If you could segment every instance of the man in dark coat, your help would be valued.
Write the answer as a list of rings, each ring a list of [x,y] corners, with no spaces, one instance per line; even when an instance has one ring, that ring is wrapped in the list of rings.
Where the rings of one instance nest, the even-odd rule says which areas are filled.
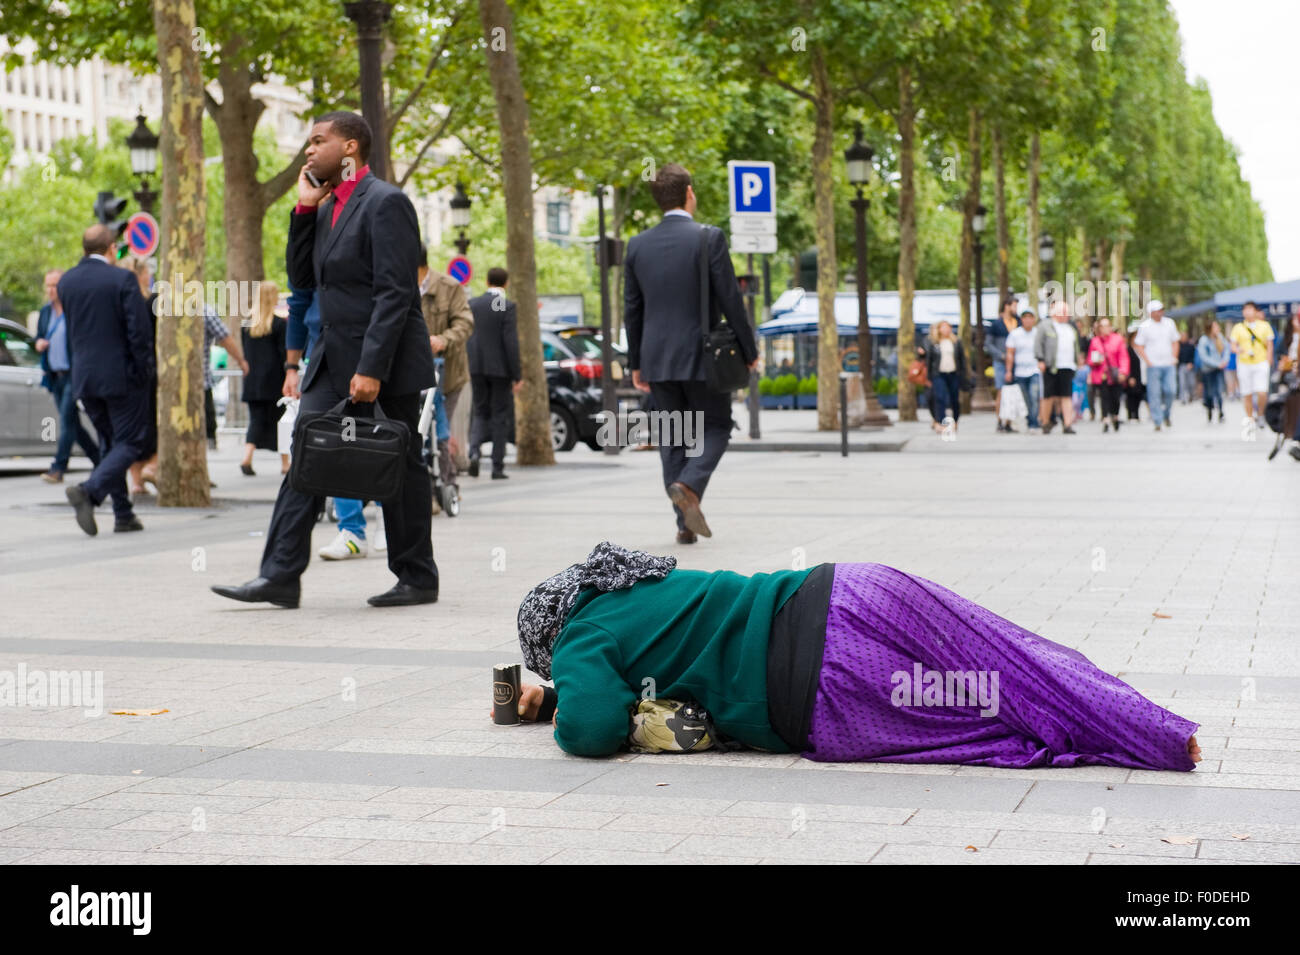
[[[712,536],[699,505],[710,478],[726,449],[732,427],[730,394],[710,391],[704,371],[700,264],[701,242],[708,242],[708,313],[711,329],[724,317],[734,331],[746,364],[755,369],[759,362],[757,346],[730,259],[725,235],[717,229],[705,229],[692,220],[697,204],[689,173],[677,163],[661,166],[650,183],[651,192],[664,214],[661,223],[629,241],[625,263],[625,325],[634,386],[653,396],[656,413],[677,419],[677,427],[659,428],[663,480],[676,514],[678,543],[694,543],[697,535]],[[702,446],[688,450],[681,442],[661,439],[666,430],[684,437],[689,431],[683,415],[702,422]]]
[[[41,366],[44,373],[42,384],[52,394],[59,416],[56,448],[52,465],[41,477],[48,483],[61,483],[69,462],[74,440],[78,443],[94,466],[99,463],[98,442],[83,426],[71,384],[71,365],[67,342],[67,326],[63,307],[57,296],[57,285],[63,273],[59,270],[50,270],[44,278],[47,301],[39,313],[35,347],[41,355]]]
[[[492,439],[492,479],[505,479],[504,457],[513,419],[513,395],[523,387],[517,328],[516,304],[504,296],[508,273],[504,268],[496,267],[488,271],[487,291],[469,302],[474,322],[474,330],[468,342],[468,357],[473,399],[473,418],[471,423],[469,449],[469,475],[478,477],[481,445],[489,433]]]
[[[301,383],[300,416],[320,416],[344,400],[363,405],[377,402],[389,418],[406,423],[412,436],[417,435],[421,390],[435,386],[433,357],[421,309],[417,275],[420,247],[418,223],[413,205],[401,190],[371,174],[366,164],[372,135],[366,120],[354,113],[333,111],[315,121],[297,186],[299,201],[291,216],[287,256],[287,276],[294,289],[315,289],[320,311],[320,330]],[[372,607],[432,603],[438,599],[439,580],[431,543],[431,484],[414,436],[409,445],[401,497],[383,502],[389,567],[398,581],[388,592],[368,598]],[[310,538],[321,501],[293,488],[287,475],[276,500],[258,577],[240,586],[213,586],[215,593],[237,600],[298,607],[301,576],[310,561]],[[286,365],[296,387],[300,351],[288,349]],[[322,184],[313,186],[309,172]]]
[[[151,316],[134,273],[112,264],[115,236],[106,225],[95,225],[83,234],[84,258],[58,280],[57,295],[64,309],[73,396],[81,401],[100,439],[100,460],[86,482],[66,488],[66,496],[74,508],[79,526],[90,536],[98,533],[93,509],[107,497],[112,497],[116,532],[142,530],[142,525],[134,514],[125,479],[129,466],[142,457],[148,435],[148,391],[154,370],[154,347]]]

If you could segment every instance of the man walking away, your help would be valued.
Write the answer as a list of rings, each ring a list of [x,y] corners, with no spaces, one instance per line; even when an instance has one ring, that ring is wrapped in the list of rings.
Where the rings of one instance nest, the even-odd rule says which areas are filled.
[[[1253,419],[1259,427],[1263,425],[1263,413],[1267,401],[1272,363],[1274,334],[1271,325],[1264,319],[1253,300],[1243,305],[1243,321],[1234,327],[1231,334],[1232,350],[1237,356],[1237,375],[1246,417]]]
[[[1163,317],[1163,306],[1161,301],[1152,299],[1147,306],[1149,318],[1140,324],[1134,340],[1134,348],[1146,367],[1147,375],[1147,399],[1155,430],[1160,431],[1162,426],[1171,427],[1170,415],[1176,392],[1176,374],[1177,348],[1180,338],[1179,332],[1174,322]]]
[[[704,423],[700,453],[688,457],[682,440],[660,440],[663,480],[677,516],[677,542],[687,544],[712,535],[700,509],[700,499],[728,444],[732,427],[731,394],[711,392],[705,378],[701,306],[713,329],[724,317],[734,332],[744,361],[752,370],[760,363],[755,340],[722,231],[698,226],[692,219],[697,203],[689,172],[676,163],[660,167],[649,188],[664,217],[659,224],[629,241],[625,263],[625,324],[633,383],[640,391],[652,394],[658,413],[680,419],[682,436],[686,435],[686,415]],[[707,303],[701,303],[701,243],[707,243]]]
[[[85,231],[83,238],[84,259],[57,282],[57,297],[64,307],[73,395],[81,401],[100,438],[101,459],[86,482],[66,488],[66,496],[74,508],[78,525],[89,536],[98,533],[93,509],[107,497],[112,497],[116,532],[143,530],[134,514],[125,479],[129,466],[141,457],[147,437],[148,389],[155,368],[151,317],[135,276],[111,262],[116,237],[106,225],[95,225]]]
[[[473,409],[469,447],[469,475],[476,478],[479,474],[481,446],[488,432],[492,439],[492,479],[505,479],[504,456],[513,417],[513,395],[523,387],[517,328],[516,304],[505,297],[508,274],[504,268],[494,267],[488,271],[486,292],[470,302],[474,331],[468,341],[468,367],[471,381]]]
[[[44,372],[42,386],[51,392],[58,414],[57,442],[54,459],[49,470],[40,476],[48,483],[61,483],[69,462],[74,438],[95,466],[100,460],[97,442],[82,425],[71,383],[71,366],[68,348],[66,317],[56,287],[63,273],[53,269],[44,276],[44,284],[47,302],[40,310],[35,348],[41,355],[41,366]]]

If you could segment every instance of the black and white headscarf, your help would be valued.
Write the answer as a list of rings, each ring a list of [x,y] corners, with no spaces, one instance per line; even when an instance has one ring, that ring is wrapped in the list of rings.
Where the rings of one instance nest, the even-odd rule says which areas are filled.
[[[575,564],[542,582],[526,595],[520,606],[517,620],[521,650],[526,667],[546,679],[551,679],[552,646],[583,588],[593,587],[606,592],[630,587],[639,580],[664,578],[676,565],[675,557],[657,557],[643,552],[629,550],[605,541],[597,545],[583,563]]]

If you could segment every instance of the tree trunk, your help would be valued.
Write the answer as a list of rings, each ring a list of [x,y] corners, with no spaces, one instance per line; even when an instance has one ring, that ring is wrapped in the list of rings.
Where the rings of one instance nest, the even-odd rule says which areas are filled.
[[[203,321],[201,315],[186,315],[184,283],[203,280],[206,201],[205,197],[202,132],[204,97],[199,55],[192,42],[196,23],[194,0],[154,0],[153,7],[162,90],[160,153],[162,173],[162,220],[159,279],[168,283],[181,282],[180,288],[160,289],[157,318],[159,505],[201,507],[210,506],[203,385]]]
[[[1127,287],[1122,285],[1124,272],[1124,256],[1126,240],[1118,240],[1112,246],[1110,259],[1111,271],[1111,287],[1116,293],[1108,304],[1112,317],[1112,325],[1118,331],[1127,334],[1128,318],[1132,307]]]
[[[1027,292],[1030,309],[1037,312],[1039,304],[1040,266],[1038,251],[1040,225],[1039,208],[1040,146],[1039,134],[1035,132],[1031,135],[1028,171],[1028,210],[1027,243]]]
[[[909,67],[902,66],[899,75],[899,108],[897,118],[899,134],[899,238],[900,244],[899,267],[899,320],[897,358],[899,382],[898,393],[899,421],[916,421],[916,391],[906,378],[907,368],[914,359],[916,346],[913,307],[917,267],[917,247],[914,170],[915,150],[915,113],[913,83]]]
[[[971,375],[976,376],[979,370],[978,358],[973,347],[976,337],[973,326],[974,316],[971,292],[973,285],[974,235],[972,220],[980,200],[981,176],[981,132],[979,111],[972,106],[969,111],[967,154],[969,167],[967,192],[964,198],[960,254],[957,282],[960,313],[960,339],[967,358]],[[960,400],[962,414],[970,413],[971,393],[962,390]],[[976,289],[975,294],[980,296],[982,289]]]
[[[518,463],[522,465],[551,465],[555,463],[551,437],[548,389],[543,363],[537,299],[533,217],[533,188],[527,103],[519,71],[511,13],[507,0],[479,0],[480,18],[486,42],[485,54],[497,109],[501,146],[501,163],[507,223],[507,266],[511,295],[517,306],[518,332],[524,387],[516,397],[516,428]]]
[[[258,162],[254,149],[254,132],[265,105],[252,95],[252,76],[248,65],[226,55],[219,69],[222,103],[209,100],[209,109],[220,137],[225,186],[223,209],[226,255],[226,278],[233,281],[261,281],[264,277],[262,234],[265,210],[257,177]],[[236,53],[241,45],[237,38],[230,53]]]
[[[1001,309],[1001,304],[1010,296],[1009,265],[1009,246],[1010,242],[1009,227],[1006,211],[1005,186],[1005,170],[1002,146],[1001,126],[994,126],[992,133],[992,144],[995,173],[995,208],[997,235],[997,281],[999,292],[999,314]]]
[[[823,52],[818,45],[812,49],[811,69],[813,84],[815,122],[812,163],[814,185],[816,242],[818,261],[818,382],[817,401],[819,430],[835,430],[839,428],[839,373],[841,369],[838,332],[835,314],[835,299],[838,286],[838,271],[835,242],[834,175],[833,159],[834,131],[833,124],[834,100]]]

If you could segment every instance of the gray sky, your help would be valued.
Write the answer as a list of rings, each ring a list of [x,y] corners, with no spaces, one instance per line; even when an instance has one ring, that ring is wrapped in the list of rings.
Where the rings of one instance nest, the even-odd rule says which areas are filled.
[[[1224,134],[1237,146],[1242,170],[1265,214],[1271,266],[1276,280],[1300,278],[1300,119],[1300,59],[1295,48],[1300,32],[1300,4],[1293,0],[1170,0],[1179,22],[1183,43],[1183,57],[1190,79],[1200,76],[1207,80],[1213,99],[1215,117]]]

